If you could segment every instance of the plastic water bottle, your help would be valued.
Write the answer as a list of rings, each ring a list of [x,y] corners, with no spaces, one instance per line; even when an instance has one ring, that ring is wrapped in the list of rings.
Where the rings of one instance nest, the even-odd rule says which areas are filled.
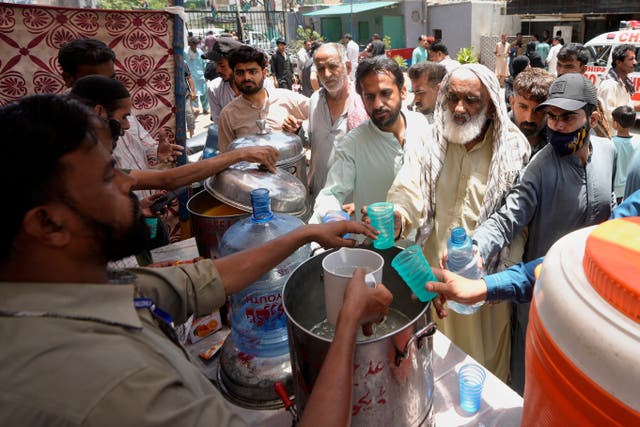
[[[290,273],[300,264],[310,256],[310,245],[305,245],[297,250],[290,256],[255,282],[243,290],[230,296],[231,312],[231,333],[235,344],[241,352],[260,357],[272,357],[281,355],[289,352],[286,322],[282,301],[282,290]],[[269,191],[263,188],[251,191],[251,200],[253,211],[252,217],[238,221],[229,228],[222,237],[219,247],[219,256],[224,256],[257,246],[287,233],[305,224],[300,219],[286,214],[274,214],[271,210]]]
[[[456,227],[451,230],[451,235],[447,242],[448,254],[447,269],[469,279],[478,279],[482,277],[482,272],[477,265],[477,260],[474,256],[472,242],[470,238],[463,227]],[[466,315],[475,313],[483,304],[483,301],[472,305],[461,304],[451,300],[447,300],[448,307],[457,313]]]

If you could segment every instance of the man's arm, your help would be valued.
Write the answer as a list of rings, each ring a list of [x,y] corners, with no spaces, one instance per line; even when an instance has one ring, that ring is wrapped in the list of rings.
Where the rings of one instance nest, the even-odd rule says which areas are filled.
[[[277,82],[282,74],[282,73],[284,66],[283,61],[279,54],[275,53],[272,57],[272,73],[274,76],[275,81]]]
[[[325,224],[305,225],[285,235],[270,241],[258,247],[248,249],[213,261],[222,279],[226,293],[229,295],[243,289],[277,265],[303,245],[314,241],[327,248],[343,246],[354,247],[357,241],[350,239],[345,239],[341,237],[348,233],[361,234],[375,239],[377,232],[369,226],[362,223],[349,221],[339,221]]]
[[[478,246],[480,255],[484,263],[496,256],[502,248],[509,246],[516,235],[522,232],[523,228],[529,224],[536,210],[538,203],[538,190],[540,186],[540,182],[537,176],[538,169],[536,165],[540,163],[541,158],[537,157],[523,171],[521,177],[507,195],[504,204],[474,231],[473,240]]]
[[[430,157],[429,150],[426,145],[421,144],[415,148],[413,152],[407,152],[404,157],[404,162],[387,194],[387,201],[394,203],[395,215],[400,217],[401,221],[397,223],[401,226],[394,231],[397,238],[405,238],[416,228],[420,225],[423,216],[425,204],[423,188],[421,182],[421,174],[425,173],[424,168],[427,166],[424,159]]]
[[[601,83],[598,88],[598,98],[600,102],[607,122],[610,128],[612,127],[612,111],[618,106],[614,91],[615,91],[615,85],[617,84],[614,80],[610,79],[604,79]]]
[[[623,202],[614,209],[610,217],[610,219],[622,218],[636,216],[640,216],[640,189],[628,196],[624,198]]]
[[[133,185],[133,190],[152,189],[161,189],[172,190],[199,181],[216,174],[236,163],[242,161],[255,162],[264,165],[272,172],[276,172],[276,163],[279,153],[277,149],[269,146],[257,146],[241,148],[231,151],[222,153],[217,156],[177,167],[164,170],[131,170],[130,175],[136,178],[137,182]]]
[[[356,334],[361,324],[380,321],[387,312],[393,296],[383,285],[379,284],[373,289],[367,287],[364,283],[364,269],[357,269],[345,292],[344,303],[338,318],[336,332],[300,421],[300,427],[319,426],[349,426],[351,418],[353,383],[353,370]],[[365,326],[365,334],[372,332]]]
[[[353,192],[355,185],[355,171],[357,166],[353,155],[350,151],[352,145],[345,140],[350,136],[347,135],[340,146],[336,150],[336,160],[329,170],[325,186],[318,194],[315,202],[313,214],[308,223],[320,223],[323,217],[328,211],[337,210],[342,210],[342,205],[346,197]]]
[[[444,301],[451,300],[464,304],[473,304],[484,301],[512,301],[518,303],[527,303],[531,301],[533,289],[535,282],[535,269],[545,259],[541,257],[527,263],[520,263],[512,266],[507,269],[495,274],[485,276],[481,279],[474,280],[465,278],[449,271],[436,268],[432,269],[440,282],[427,282],[426,289],[430,292],[435,292],[439,294],[434,303],[438,317],[447,317],[447,310],[443,308]]]

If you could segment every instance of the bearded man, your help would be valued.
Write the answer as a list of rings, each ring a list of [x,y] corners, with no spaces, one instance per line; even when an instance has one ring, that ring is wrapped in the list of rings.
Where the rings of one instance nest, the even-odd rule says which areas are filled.
[[[429,264],[437,267],[444,252],[451,227],[462,226],[470,234],[493,212],[498,209],[503,198],[511,187],[519,171],[528,161],[530,150],[527,140],[508,117],[498,81],[494,73],[483,65],[465,64],[453,70],[443,79],[435,108],[431,150],[407,154],[404,165],[389,190],[387,201],[393,202],[401,224],[395,234],[400,238],[406,238],[414,229],[418,229],[417,242],[422,246]],[[453,312],[439,322],[438,328],[466,352],[504,381],[508,377],[510,346],[510,304],[482,306],[474,315],[459,315]],[[519,250],[513,244],[508,263],[519,261],[522,244],[520,240]]]
[[[538,105],[545,101],[548,95],[549,88],[555,79],[551,73],[539,68],[529,68],[518,74],[514,82],[514,93],[508,98],[512,108],[510,114],[513,121],[527,138],[531,147],[532,152],[532,156],[541,150],[547,143],[546,124],[545,112],[537,110]]]
[[[303,120],[308,119],[309,105],[309,98],[289,90],[278,88],[273,89],[265,87],[267,59],[264,53],[249,46],[242,46],[232,50],[228,57],[228,62],[233,72],[235,83],[241,94],[222,109],[219,118],[219,129],[218,142],[220,151],[225,152],[232,141],[239,137],[255,133],[259,130],[255,120],[266,119],[267,128],[274,131],[298,132]]]
[[[362,100],[349,80],[352,64],[348,58],[346,49],[343,45],[336,43],[326,43],[318,48],[314,53],[313,60],[317,70],[317,76],[322,89],[313,93],[310,100],[309,127],[309,145],[311,150],[310,165],[308,176],[310,194],[315,197],[325,185],[329,169],[334,162],[335,154],[335,148],[339,145],[346,134],[368,118]]]
[[[316,199],[313,216],[310,222],[319,222],[326,213],[333,210],[341,210],[346,197],[353,193],[353,201],[355,205],[356,219],[360,220],[360,209],[367,204],[386,200],[387,192],[404,160],[405,151],[414,146],[423,146],[427,140],[425,129],[429,126],[422,114],[401,110],[402,102],[406,95],[403,73],[395,61],[385,56],[381,55],[360,61],[356,74],[356,89],[362,98],[366,111],[370,118],[347,134],[335,150],[335,161],[329,171],[325,187],[321,190]]]

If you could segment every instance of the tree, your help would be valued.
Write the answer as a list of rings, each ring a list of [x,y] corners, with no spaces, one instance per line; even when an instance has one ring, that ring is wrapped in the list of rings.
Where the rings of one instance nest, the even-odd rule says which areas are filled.
[[[98,5],[99,9],[125,10],[129,10],[150,9],[159,10],[164,9],[167,5],[167,0],[99,0]]]

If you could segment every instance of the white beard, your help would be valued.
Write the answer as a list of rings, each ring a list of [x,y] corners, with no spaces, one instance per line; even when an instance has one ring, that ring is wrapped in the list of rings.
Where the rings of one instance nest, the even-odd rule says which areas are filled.
[[[485,106],[476,116],[470,118],[463,124],[457,124],[454,120],[454,115],[449,109],[445,107],[444,112],[444,125],[443,134],[446,140],[450,143],[461,145],[465,145],[480,136],[486,123],[487,119],[486,113],[489,106]]]

